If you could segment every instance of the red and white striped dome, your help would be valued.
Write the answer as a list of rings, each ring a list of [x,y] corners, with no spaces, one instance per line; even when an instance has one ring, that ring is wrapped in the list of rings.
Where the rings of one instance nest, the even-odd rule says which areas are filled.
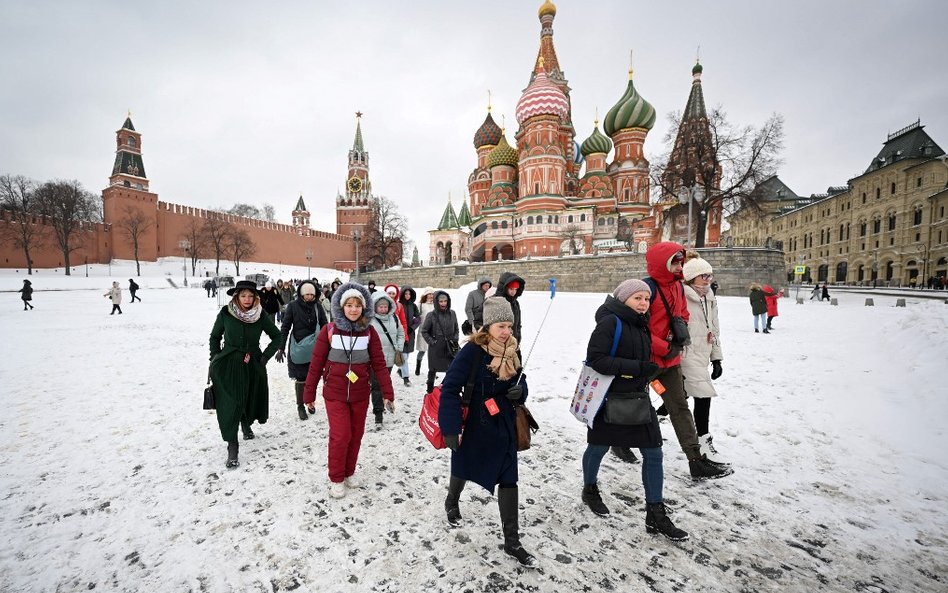
[[[518,102],[515,113],[517,121],[521,124],[529,118],[539,115],[555,115],[564,120],[568,119],[569,111],[569,102],[562,90],[548,79],[541,60],[538,65],[534,80],[526,89]]]

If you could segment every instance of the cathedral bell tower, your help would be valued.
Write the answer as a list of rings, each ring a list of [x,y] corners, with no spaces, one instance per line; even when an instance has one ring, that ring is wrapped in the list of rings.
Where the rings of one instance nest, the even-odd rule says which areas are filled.
[[[369,222],[371,215],[371,200],[375,199],[371,192],[371,183],[369,179],[369,153],[365,150],[361,127],[362,112],[356,111],[357,123],[354,142],[352,148],[348,154],[348,168],[345,183],[345,191],[336,197],[337,234],[351,236],[354,231],[362,231]]]

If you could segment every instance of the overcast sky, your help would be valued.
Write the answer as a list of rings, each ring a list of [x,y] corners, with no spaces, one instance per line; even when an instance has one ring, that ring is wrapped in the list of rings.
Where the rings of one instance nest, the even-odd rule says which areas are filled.
[[[357,109],[364,113],[363,128],[374,191],[399,203],[422,259],[428,259],[428,230],[436,226],[450,191],[457,209],[476,161],[471,138],[486,115],[487,89],[492,89],[495,119],[506,114],[510,141],[515,131],[514,108],[533,66],[539,42],[538,0],[423,1],[141,2],[0,1],[0,173],[24,174],[36,179],[75,178],[96,193],[106,186],[114,157],[114,134],[131,108],[151,186],[161,200],[203,207],[229,206],[236,202],[273,203],[279,220],[286,223],[301,192],[317,229],[335,231],[334,196],[343,187]],[[866,168],[888,134],[920,118],[935,141],[948,150],[948,83],[946,79],[948,8],[943,0],[654,1],[559,0],[554,25],[556,51],[572,90],[573,116],[580,141],[590,134],[597,106],[602,115],[621,97],[626,85],[630,49],[634,49],[635,86],[660,114],[645,144],[647,156],[664,152],[665,114],[684,108],[699,44],[706,104],[723,106],[734,123],[759,125],[774,111],[786,117],[786,144],[780,176],[797,194],[806,195],[843,183]]]

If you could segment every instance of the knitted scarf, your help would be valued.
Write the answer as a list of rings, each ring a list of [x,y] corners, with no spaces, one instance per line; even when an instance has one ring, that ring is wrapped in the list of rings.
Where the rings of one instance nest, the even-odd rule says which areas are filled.
[[[699,286],[696,284],[691,284],[692,289],[701,297],[705,297],[709,289],[710,285]]]
[[[228,308],[229,313],[234,317],[243,322],[249,324],[255,323],[259,320],[263,310],[259,299],[258,297],[251,308],[243,312],[234,300],[229,303]]]
[[[520,366],[519,358],[516,354],[518,343],[514,337],[510,336],[506,343],[491,339],[486,346],[482,346],[492,359],[488,366],[492,372],[498,376],[501,380],[508,380],[514,376]]]

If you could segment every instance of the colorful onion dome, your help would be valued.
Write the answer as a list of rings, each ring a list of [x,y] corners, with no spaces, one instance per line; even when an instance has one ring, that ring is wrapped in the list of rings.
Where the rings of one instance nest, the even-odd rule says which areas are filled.
[[[701,62],[696,62],[696,65],[693,67],[692,72],[693,75],[700,74],[703,72],[703,66],[699,63]]]
[[[544,15],[548,15],[555,16],[556,12],[556,8],[554,4],[549,0],[545,0],[544,4],[543,4],[538,11],[538,16],[543,17]]]
[[[598,128],[598,119],[594,125],[594,129],[590,136],[582,143],[581,148],[583,156],[588,156],[597,153],[607,153],[611,150],[612,146],[611,140],[600,132]]]
[[[529,118],[539,115],[555,115],[564,120],[568,119],[569,113],[569,102],[562,90],[549,80],[543,67],[543,61],[542,56],[538,62],[534,80],[530,84],[524,92],[518,102],[515,113],[517,121],[521,124]]]
[[[501,128],[497,125],[489,111],[487,116],[483,123],[474,135],[474,145],[476,149],[486,146],[496,146],[502,135]]]
[[[516,149],[510,146],[507,142],[505,135],[502,134],[500,140],[494,149],[491,150],[487,158],[487,167],[492,168],[496,166],[503,165],[517,167],[519,160],[519,155]]]
[[[631,70],[630,69],[628,85],[624,94],[620,99],[608,112],[603,122],[605,132],[612,138],[620,130],[631,128],[643,128],[650,131],[656,121],[656,112],[653,106],[646,101],[636,90],[633,83]]]

